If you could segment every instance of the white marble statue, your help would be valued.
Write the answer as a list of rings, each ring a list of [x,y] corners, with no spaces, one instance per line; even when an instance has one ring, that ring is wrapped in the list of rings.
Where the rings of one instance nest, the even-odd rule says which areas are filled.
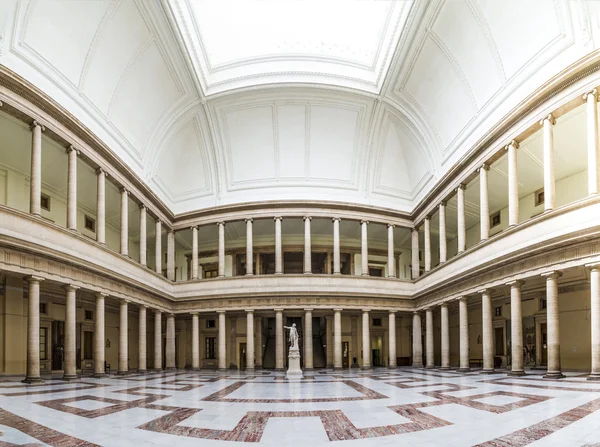
[[[298,349],[298,334],[295,323],[293,323],[291,327],[284,326],[284,329],[289,329],[290,331],[289,339],[290,343],[290,350],[294,349]]]

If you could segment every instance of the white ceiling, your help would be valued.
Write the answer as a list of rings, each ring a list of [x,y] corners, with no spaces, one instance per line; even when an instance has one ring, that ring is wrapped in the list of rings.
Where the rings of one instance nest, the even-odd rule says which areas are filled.
[[[157,0],[5,0],[0,3],[0,62],[42,89],[92,130],[177,213],[245,201],[292,199],[345,201],[410,211],[447,170],[521,100],[561,70],[600,45],[600,2],[524,0],[323,1]]]

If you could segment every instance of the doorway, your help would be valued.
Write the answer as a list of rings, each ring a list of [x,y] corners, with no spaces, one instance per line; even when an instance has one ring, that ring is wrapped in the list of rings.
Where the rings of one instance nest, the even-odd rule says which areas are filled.
[[[349,342],[342,342],[342,367],[345,368],[349,368],[350,364],[349,363]]]
[[[494,329],[495,347],[495,355],[498,356],[503,356],[505,355],[504,350],[504,330],[502,327],[498,327]]]
[[[371,349],[372,353],[371,351],[372,366],[376,367],[383,366],[382,353],[382,335],[372,336]]]
[[[247,365],[246,352],[246,348],[247,344],[245,343],[240,343],[239,346],[239,355],[240,360],[239,362],[240,366],[240,370],[245,370]]]
[[[541,364],[543,365],[547,365],[548,361],[547,344],[547,323],[541,323],[540,325],[541,341]]]

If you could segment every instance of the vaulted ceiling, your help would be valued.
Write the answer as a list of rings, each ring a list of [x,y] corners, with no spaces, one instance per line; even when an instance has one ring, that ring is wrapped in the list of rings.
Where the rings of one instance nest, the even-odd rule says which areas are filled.
[[[3,0],[0,4],[0,62],[46,92],[94,132],[177,213],[218,205],[251,201],[291,199],[345,201],[410,211],[438,179],[527,94],[600,44],[600,5],[596,2],[497,0],[340,1],[144,0]]]

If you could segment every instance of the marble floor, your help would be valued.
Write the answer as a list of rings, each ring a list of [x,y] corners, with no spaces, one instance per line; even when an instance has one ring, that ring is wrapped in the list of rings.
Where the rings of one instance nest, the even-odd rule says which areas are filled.
[[[546,380],[535,374],[517,378],[500,373],[489,375],[408,368],[378,369],[367,372],[356,370],[338,372],[321,370],[307,373],[301,381],[287,381],[282,373],[259,371],[252,374],[179,371],[175,372],[109,377],[102,379],[85,378],[71,383],[49,378],[43,384],[25,385],[16,378],[0,379],[0,446],[199,446],[234,446],[255,445],[282,446],[396,446],[400,444],[414,446],[600,446],[600,383],[589,382],[584,375],[570,374],[562,380]]]

